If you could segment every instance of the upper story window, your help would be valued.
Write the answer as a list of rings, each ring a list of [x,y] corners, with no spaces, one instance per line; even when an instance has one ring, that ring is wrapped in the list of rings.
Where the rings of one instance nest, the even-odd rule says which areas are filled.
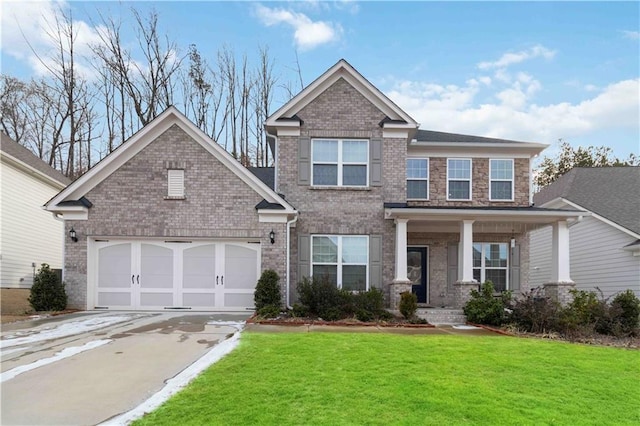
[[[368,249],[369,245],[368,236],[320,235],[312,235],[312,275],[318,277],[325,276],[339,288],[351,291],[364,291],[368,289]]]
[[[167,198],[185,198],[184,177],[184,170],[180,169],[168,169],[168,187]]]
[[[406,168],[407,178],[407,199],[414,199],[427,200],[429,197],[429,159],[425,158],[411,158],[407,160]]]
[[[471,178],[472,174],[472,163],[471,159],[448,158],[447,163],[447,200],[460,200],[467,201],[471,200],[471,194],[472,182]]]
[[[514,159],[490,159],[490,201],[513,201],[514,197]]]
[[[319,139],[313,139],[312,144],[312,185],[319,186],[368,186],[369,148],[369,141],[363,140]]]

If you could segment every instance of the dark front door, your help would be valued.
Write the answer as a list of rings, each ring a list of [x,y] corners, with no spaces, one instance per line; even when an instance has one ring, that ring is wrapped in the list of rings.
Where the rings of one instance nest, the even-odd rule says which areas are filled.
[[[407,272],[408,278],[412,283],[412,292],[417,295],[418,303],[428,303],[428,292],[427,285],[428,281],[427,277],[428,269],[428,251],[427,247],[407,247]]]

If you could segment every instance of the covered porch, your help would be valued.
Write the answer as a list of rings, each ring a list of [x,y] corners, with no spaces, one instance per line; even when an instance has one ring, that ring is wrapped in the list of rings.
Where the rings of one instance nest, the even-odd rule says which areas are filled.
[[[527,231],[551,225],[554,233],[550,249],[552,255],[551,281],[545,284],[545,291],[548,296],[563,303],[568,301],[569,291],[574,285],[571,275],[569,257],[569,224],[588,214],[582,211],[550,209],[531,207],[415,207],[402,204],[385,204],[385,219],[394,221],[395,227],[394,279],[390,286],[390,303],[393,308],[398,307],[401,292],[410,291],[416,292],[420,306],[460,308],[469,300],[471,291],[487,280],[493,281],[497,291],[511,290],[515,295],[529,290],[529,247]]]

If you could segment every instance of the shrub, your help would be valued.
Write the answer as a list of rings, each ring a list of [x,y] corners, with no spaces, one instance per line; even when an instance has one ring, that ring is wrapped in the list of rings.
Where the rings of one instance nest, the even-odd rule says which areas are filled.
[[[352,309],[350,301],[350,293],[337,288],[335,284],[331,282],[327,276],[319,277],[315,276],[311,279],[305,277],[298,285],[299,300],[302,305],[307,308],[309,314],[314,314],[323,319],[328,321],[332,321],[346,317],[351,314]]]
[[[292,306],[290,313],[292,317],[297,318],[304,317],[308,316],[308,309],[304,306],[300,304],[296,303]]]
[[[558,326],[558,317],[559,307],[558,303],[545,296],[544,298],[542,288],[538,287],[528,292],[523,293],[522,297],[517,299],[514,303],[512,309],[511,321],[521,329],[525,331],[536,333],[543,333],[556,330]]]
[[[60,311],[66,309],[67,301],[67,297],[64,285],[60,280],[54,271],[51,270],[49,264],[43,263],[34,278],[34,282],[28,300],[35,311]]]
[[[384,294],[382,291],[376,288],[369,289],[371,290],[351,294],[356,318],[361,321],[370,321],[378,319],[387,319],[390,314],[385,310]]]
[[[275,318],[279,316],[281,312],[281,311],[280,307],[275,305],[265,305],[257,311],[257,315],[260,317],[265,318]]]
[[[567,337],[571,338],[590,335],[596,332],[606,334],[610,334],[611,321],[609,315],[609,308],[605,299],[597,296],[595,292],[571,289],[570,292],[573,297],[572,302],[560,310],[559,321],[559,331]]]
[[[612,332],[615,334],[632,334],[636,332],[638,328],[640,320],[640,301],[630,289],[616,295],[611,303],[611,310],[610,314],[612,322]]]
[[[279,309],[281,302],[281,295],[279,283],[279,275],[273,270],[267,268],[261,275],[257,283],[254,295],[254,299],[256,310],[259,311],[268,306],[273,306]]]
[[[415,293],[409,292],[402,292],[399,307],[400,312],[405,319],[409,320],[413,319],[417,310],[417,297]]]
[[[474,290],[471,291],[471,299],[465,305],[463,309],[468,321],[479,324],[496,325],[501,325],[507,320],[508,316],[506,311],[511,299],[511,292],[503,292],[500,298],[494,297],[494,287],[492,281],[487,281],[481,285],[480,291]]]

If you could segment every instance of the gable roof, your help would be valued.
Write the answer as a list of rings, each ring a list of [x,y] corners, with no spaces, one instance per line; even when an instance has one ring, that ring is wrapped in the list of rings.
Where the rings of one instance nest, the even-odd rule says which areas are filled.
[[[416,139],[419,142],[460,142],[483,143],[501,143],[505,144],[518,143],[528,143],[519,141],[505,139],[484,137],[478,136],[458,134],[427,130],[417,130]]]
[[[340,59],[335,65],[330,68],[274,113],[267,119],[265,125],[270,128],[293,121],[299,123],[296,114],[323,92],[341,78],[345,80],[386,115],[391,123],[407,125],[412,128],[417,128],[418,124],[413,118],[399,107],[365,78],[344,59]]]
[[[640,235],[640,166],[627,166],[623,167],[574,168],[534,195],[534,203],[539,206],[544,205],[558,199],[563,199],[571,202],[635,233]]]
[[[71,180],[39,158],[28,149],[17,142],[3,132],[0,132],[0,151],[3,156],[7,156],[16,164],[49,182],[51,185],[62,188],[72,182]]]
[[[85,203],[69,203],[80,200],[92,189],[150,144],[159,136],[173,125],[177,125],[195,141],[203,147],[269,203],[280,204],[286,213],[294,213],[295,209],[280,196],[235,159],[174,107],[171,106],[132,136],[95,166],[54,197],[45,205],[48,210],[56,212],[63,211],[67,208],[87,207]]]

